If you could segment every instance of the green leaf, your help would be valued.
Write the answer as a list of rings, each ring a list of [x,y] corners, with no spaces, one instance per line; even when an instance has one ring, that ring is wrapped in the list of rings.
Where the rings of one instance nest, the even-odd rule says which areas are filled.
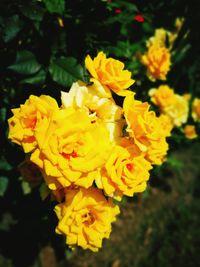
[[[76,59],[72,57],[67,57],[69,58],[61,58],[56,60],[51,63],[49,67],[49,71],[51,75],[53,80],[59,84],[66,87],[67,86],[71,86],[73,82],[79,79],[83,79],[83,70],[81,66],[82,65],[77,64],[77,63]]]
[[[114,1],[109,3],[109,7],[116,8],[120,8],[133,12],[138,12],[138,9],[136,5],[127,1]]]
[[[14,16],[7,18],[6,23],[4,25],[3,30],[3,34],[2,36],[4,41],[7,42],[13,39],[18,33],[22,28],[23,27],[23,23],[20,19],[18,15],[14,15]]]
[[[148,33],[153,34],[154,28],[153,28],[151,23],[147,22],[143,22],[145,23],[142,23],[142,27],[145,33]]]
[[[57,13],[62,15],[63,13],[64,15],[65,5],[65,0],[43,0],[43,1],[45,4],[47,10],[51,13]]]
[[[5,107],[1,107],[3,108],[0,108],[0,122],[5,122],[6,118],[6,112],[7,112]]]
[[[22,84],[43,84],[45,81],[46,77],[46,73],[42,68],[40,71],[35,74],[35,75],[22,80],[22,81],[19,82]]]
[[[26,181],[22,180],[21,183],[22,188],[24,195],[30,194],[31,192],[31,188],[30,184]]]
[[[8,185],[8,178],[3,176],[0,176],[0,196],[3,197],[7,189]]]
[[[3,156],[0,158],[0,170],[7,171],[11,170],[12,168],[12,167]]]
[[[44,200],[49,196],[50,192],[50,191],[47,185],[45,184],[47,183],[42,183],[39,189],[41,199]]]
[[[37,4],[39,3],[29,2],[31,3],[27,3],[19,7],[21,12],[22,12],[23,15],[34,21],[40,21],[38,22],[42,21],[45,11],[44,8],[41,7]]]
[[[20,50],[17,54],[15,63],[7,68],[14,71],[20,74],[24,74],[26,75],[33,74],[37,72],[38,72],[41,67],[41,66],[37,61],[34,55],[34,54],[29,51],[25,50],[21,51]]]
[[[11,213],[5,212],[7,213],[2,214],[0,224],[0,231],[9,231],[13,225],[14,225],[18,222],[15,220],[14,219]],[[1,265],[2,267],[1,263],[0,261],[0,267]],[[2,266],[7,266],[8,265],[4,265]]]
[[[177,170],[179,170],[183,167],[183,163],[178,159],[176,158],[172,155],[168,155],[168,157],[166,163],[168,164],[173,168]]]
[[[174,64],[180,63],[186,56],[188,52],[191,48],[191,44],[187,44],[180,50],[178,50],[174,52],[173,61]]]

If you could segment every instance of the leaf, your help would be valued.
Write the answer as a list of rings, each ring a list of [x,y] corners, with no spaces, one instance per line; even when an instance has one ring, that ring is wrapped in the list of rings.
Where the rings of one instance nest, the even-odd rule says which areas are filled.
[[[11,170],[12,168],[12,167],[3,156],[0,158],[0,170],[7,171]]]
[[[64,15],[65,5],[65,0],[43,0],[43,1],[45,4],[47,10],[51,13],[57,13],[62,15],[63,13]]]
[[[53,80],[59,84],[66,87],[67,86],[71,86],[71,84],[75,81],[79,79],[83,79],[83,70],[81,66],[82,65],[77,64],[77,63],[76,59],[72,57],[67,57],[69,58],[61,58],[56,60],[51,63],[49,67],[49,71],[51,75]]]
[[[0,231],[9,231],[13,225],[14,225],[18,222],[15,220],[14,219],[11,213],[5,212],[7,213],[2,214],[1,218],[0,227]],[[6,266],[8,265],[3,265]],[[1,263],[0,265],[1,267]]]
[[[2,36],[4,41],[7,42],[13,39],[18,33],[22,28],[24,24],[23,23],[20,19],[18,15],[14,15],[14,16],[7,18],[6,23],[4,25],[3,34]]]
[[[21,12],[22,12],[23,15],[34,21],[40,21],[38,22],[42,21],[45,11],[44,8],[41,7],[37,4],[33,2],[31,3],[32,2],[28,3],[27,3],[19,7]]]
[[[46,77],[46,73],[43,69],[41,70],[35,74],[35,75],[22,80],[22,81],[19,82],[22,84],[43,84],[45,81]]]
[[[22,179],[21,184],[24,195],[30,194],[31,192],[31,188],[29,183],[23,180]]]
[[[168,164],[173,168],[177,170],[179,170],[183,167],[183,163],[178,159],[176,158],[172,155],[168,155],[168,157],[166,163]]]
[[[15,63],[7,68],[11,70],[12,70],[20,74],[25,74],[25,75],[29,74],[33,74],[37,72],[41,67],[41,66],[37,61],[33,53],[27,50],[22,50],[24,51],[19,51],[17,54]]]
[[[176,64],[181,62],[186,56],[186,55],[191,48],[191,44],[186,44],[181,50],[175,51],[173,59],[173,63]]]
[[[110,2],[109,5],[110,7],[115,8],[120,8],[125,9],[132,12],[138,12],[138,9],[136,5],[127,1],[116,1],[118,2],[112,1],[114,2]]]
[[[50,191],[47,185],[45,184],[47,183],[42,183],[39,189],[41,199],[44,200],[49,196],[50,192]]]
[[[8,178],[3,176],[0,176],[0,196],[3,197],[7,189],[8,185]]]
[[[143,22],[145,23],[142,23],[142,27],[144,31],[144,32],[152,34],[154,30],[154,28],[153,28],[151,23],[147,22]]]
[[[7,112],[5,107],[1,107],[3,108],[0,108],[0,122],[5,122],[6,118],[6,112]]]

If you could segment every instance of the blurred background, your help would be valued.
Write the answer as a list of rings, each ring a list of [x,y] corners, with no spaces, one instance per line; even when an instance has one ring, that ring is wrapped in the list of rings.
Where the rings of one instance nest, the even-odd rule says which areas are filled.
[[[156,0],[149,1],[99,0],[32,0],[28,1],[16,0],[0,0],[0,90],[1,94],[0,103],[0,152],[0,267],[90,267],[153,267],[158,266],[195,267],[200,266],[200,163],[200,139],[190,140],[185,139],[180,129],[176,129],[168,141],[170,146],[168,158],[163,165],[154,168],[146,191],[131,198],[124,198],[121,204],[121,213],[114,224],[110,239],[104,241],[102,249],[97,253],[78,249],[71,251],[67,248],[63,237],[55,234],[57,219],[53,210],[55,202],[50,200],[41,184],[41,173],[27,160],[21,148],[9,141],[7,119],[12,116],[11,109],[20,105],[32,94],[36,95],[47,94],[59,100],[61,91],[68,91],[73,81],[88,79],[83,64],[86,55],[96,56],[98,51],[103,50],[108,55],[123,61],[135,80],[133,89],[143,101],[149,100],[148,90],[160,83],[150,81],[146,76],[145,66],[140,63],[139,57],[146,49],[146,42],[154,33],[155,29],[162,28],[170,31],[174,30],[176,18],[183,18],[184,22],[172,49],[172,65],[166,82],[179,94],[189,93],[192,97],[200,97],[200,2],[181,0],[164,1]],[[196,124],[199,136],[200,125]]]

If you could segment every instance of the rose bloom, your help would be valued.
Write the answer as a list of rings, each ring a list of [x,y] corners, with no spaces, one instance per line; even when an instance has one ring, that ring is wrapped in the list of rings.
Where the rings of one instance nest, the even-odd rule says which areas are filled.
[[[141,61],[147,68],[147,76],[148,76],[150,80],[155,81],[156,79],[165,80],[166,80],[166,76],[170,69],[171,61],[171,56],[169,51],[166,47],[158,45],[159,44],[154,44],[152,45],[151,45],[146,53],[142,56]]]
[[[101,190],[92,187],[88,189],[70,190],[66,193],[66,200],[63,204],[59,204],[55,207],[55,211],[58,217],[59,221],[58,225],[56,228],[56,233],[66,235],[66,243],[72,249],[76,246],[80,246],[84,249],[89,249],[95,252],[102,247],[102,238],[109,238],[111,230],[111,223],[115,221],[117,216],[120,212],[118,206],[113,205],[111,200],[104,197]]]
[[[192,103],[192,117],[194,120],[195,121],[200,121],[200,100],[199,98],[195,98]]]
[[[193,125],[186,125],[183,130],[184,133],[186,138],[190,139],[194,139],[198,137],[197,133],[196,132],[195,126]]]
[[[148,160],[153,164],[161,164],[166,154],[168,149],[168,145],[166,141],[166,137],[169,133],[169,131],[162,127],[163,119],[156,116],[155,112],[149,110],[150,106],[147,102],[142,102],[134,99],[134,94],[126,96],[123,107],[124,111],[125,118],[127,123],[127,127],[126,131],[132,139],[134,144],[140,149],[140,151],[145,153]]]
[[[91,86],[87,85],[81,81],[73,83],[73,84],[68,93],[66,92],[61,92],[62,108],[72,107],[77,110],[80,109],[84,109],[86,113],[90,116],[93,122],[100,121],[103,123],[108,130],[110,134],[110,139],[113,140],[122,134],[122,130],[124,122],[123,118],[122,120],[123,109],[116,104],[112,97],[108,96],[103,87],[96,79]]]
[[[173,89],[172,89],[167,85],[161,85],[156,89],[154,88],[149,91],[149,94],[151,98],[151,100],[155,105],[160,107],[162,109],[167,106],[172,105],[174,104],[176,97],[175,99],[175,94]]]
[[[98,175],[98,170],[105,162],[107,155],[107,151],[110,150],[110,143],[109,134],[106,128],[99,123],[92,123],[88,115],[83,110],[74,111],[72,107],[55,112],[49,125],[43,124],[41,128],[34,134],[38,144],[38,148],[31,154],[31,161],[38,165],[43,171],[44,177],[50,189],[55,190],[73,185],[80,186],[87,188],[91,186],[94,180]],[[96,141],[100,139],[100,143]]]
[[[168,31],[163,28],[160,28],[155,30],[154,36],[151,37],[147,42],[147,47],[149,47],[153,45],[157,45],[161,47],[166,47],[167,44],[168,49],[171,50],[173,46],[174,42],[178,35],[177,34],[177,33],[172,32]]]
[[[154,36],[150,37],[147,41],[147,47],[149,47],[155,44],[159,45],[160,46],[164,46],[165,48],[166,44],[166,41],[169,34],[170,33],[163,28],[160,28],[155,30]]]
[[[35,137],[35,131],[38,127],[44,123],[48,123],[51,118],[52,114],[54,110],[58,110],[58,106],[55,100],[49,96],[43,95],[39,97],[31,95],[28,100],[18,108],[12,109],[13,115],[8,121],[9,127],[9,133],[8,138],[10,138],[13,142],[18,144],[22,146],[25,152],[26,153],[30,152],[36,148],[37,144]]]
[[[102,167],[101,172],[101,176],[95,180],[97,187],[104,190],[105,194],[118,200],[120,200],[123,195],[131,196],[135,193],[139,192],[143,192],[146,188],[146,184],[149,177],[149,170],[151,169],[151,165],[144,157],[144,155],[131,155],[130,151],[124,147],[119,146],[115,146],[109,156],[104,167]]]
[[[169,116],[166,116],[168,115],[162,113],[161,115],[160,113],[159,119],[161,127],[165,133],[167,137],[171,136],[171,132],[174,126]]]
[[[167,106],[163,109],[163,113],[167,115],[170,118],[173,125],[178,127],[185,123],[187,121],[188,117],[189,108],[188,101],[185,97],[177,94],[175,94],[175,100],[174,104]]]
[[[124,70],[124,63],[118,60],[116,60],[112,58],[106,58],[106,56],[101,50],[101,53],[100,51],[93,61],[89,55],[88,54],[85,60],[85,65],[87,69],[93,78],[97,80],[105,87],[107,91],[110,90],[114,91],[117,94],[123,96],[127,94],[129,92],[125,90],[130,87],[134,82],[134,81],[131,77],[131,72],[127,70]]]

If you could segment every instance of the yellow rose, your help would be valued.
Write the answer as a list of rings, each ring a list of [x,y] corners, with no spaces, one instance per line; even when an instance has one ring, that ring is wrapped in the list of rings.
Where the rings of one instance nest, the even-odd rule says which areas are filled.
[[[133,141],[137,146],[140,150],[146,154],[146,158],[153,164],[161,164],[163,159],[166,154],[168,149],[168,145],[166,141],[166,137],[169,133],[167,129],[162,128],[163,119],[156,117],[155,112],[149,110],[150,106],[147,102],[142,102],[134,99],[134,94],[126,96],[124,102],[124,106],[123,104],[125,118],[127,123],[127,128],[126,130]]]
[[[156,43],[156,44],[151,45],[146,53],[142,56],[141,61],[147,68],[147,76],[148,76],[150,80],[155,81],[156,79],[165,80],[166,80],[166,76],[170,69],[171,61],[171,57],[170,52],[166,47],[162,46],[161,46]]]
[[[72,107],[77,110],[80,109],[84,109],[91,118],[93,122],[97,121],[101,121],[109,131],[111,140],[114,140],[116,137],[121,135],[122,129],[124,122],[123,118],[122,120],[123,109],[116,104],[113,98],[108,98],[104,91],[103,87],[98,81],[94,81],[93,85],[87,86],[82,82],[78,82],[74,83],[68,93],[64,92],[61,93],[62,107],[65,108]]]
[[[186,125],[183,130],[184,133],[186,138],[190,139],[194,139],[198,137],[197,133],[196,132],[195,126],[193,125]]]
[[[189,108],[188,101],[185,97],[177,94],[175,94],[175,102],[171,105],[167,106],[164,108],[163,109],[163,113],[167,115],[170,118],[173,125],[178,127],[185,123],[187,121],[188,117]]]
[[[154,89],[154,88],[149,91],[149,94],[151,98],[151,101],[156,105],[160,107],[161,109],[167,106],[172,105],[174,104],[176,97],[175,99],[175,94],[173,89],[172,89],[167,85],[161,85],[156,89]]]
[[[161,127],[165,133],[167,137],[171,135],[171,132],[174,126],[170,118],[170,117],[165,114],[161,114],[159,117]]]
[[[85,60],[85,65],[87,69],[93,78],[99,81],[107,90],[111,90],[115,92],[117,94],[123,96],[127,94],[127,93],[126,89],[130,87],[134,82],[134,81],[131,77],[131,72],[127,70],[124,70],[124,65],[121,61],[113,59],[114,58],[106,58],[106,56],[101,50],[101,53],[100,51],[93,61],[89,55],[88,54]]]
[[[198,121],[199,123],[200,119],[200,100],[199,98],[195,98],[192,103],[192,119],[193,117],[194,121]]]
[[[98,170],[105,162],[107,155],[107,150],[110,150],[110,145],[109,134],[106,128],[102,125],[98,123],[91,123],[91,120],[85,112],[81,110],[75,111],[70,108],[68,108],[55,112],[50,123],[47,128],[45,125],[34,134],[39,147],[35,150],[31,156],[31,160],[43,170],[45,179],[50,189],[55,190],[72,185],[82,186],[86,188],[90,187],[95,179],[98,175]]]
[[[155,141],[153,140],[150,145],[146,154],[146,159],[150,161],[152,164],[157,165],[161,165],[166,159],[167,152],[169,148],[168,144],[165,139],[166,138],[162,138],[160,139]]]
[[[159,45],[160,46],[164,46],[166,45],[166,41],[169,34],[169,32],[162,28],[160,28],[155,30],[154,36],[150,37],[147,41],[147,47],[149,47],[155,44]]]
[[[66,242],[72,250],[76,246],[80,246],[84,249],[89,249],[95,252],[102,247],[102,238],[109,238],[111,230],[111,223],[115,221],[117,216],[120,212],[118,206],[114,206],[111,199],[106,199],[102,193],[102,191],[95,188],[83,189],[84,188],[77,190],[69,190],[66,195],[66,200],[63,204],[59,204],[55,207],[55,211],[58,217],[59,221],[58,225],[56,228],[56,233],[66,235]]]
[[[146,183],[149,178],[149,170],[151,169],[151,165],[148,161],[144,159],[144,155],[132,156],[126,148],[119,146],[115,146],[110,155],[105,165],[101,171],[101,176],[95,180],[97,187],[104,190],[105,194],[111,197],[113,197],[119,200],[121,199],[122,195],[133,196],[133,194],[139,192],[143,192],[146,188]]]
[[[13,115],[8,121],[9,127],[9,134],[8,138],[10,138],[13,142],[18,144],[22,146],[25,152],[26,153],[30,152],[36,148],[37,144],[35,137],[35,130],[39,127],[44,123],[48,123],[51,118],[52,114],[55,110],[58,110],[58,106],[55,100],[49,96],[43,95],[39,97],[31,95],[27,101],[22,105],[18,108],[12,109]]]
[[[165,47],[167,44],[167,48],[170,50],[172,49],[174,42],[176,39],[178,35],[178,32],[171,32],[166,30],[162,28],[155,30],[154,36],[151,37],[147,42],[147,47],[151,47],[150,46],[155,44],[161,46],[161,47]]]

